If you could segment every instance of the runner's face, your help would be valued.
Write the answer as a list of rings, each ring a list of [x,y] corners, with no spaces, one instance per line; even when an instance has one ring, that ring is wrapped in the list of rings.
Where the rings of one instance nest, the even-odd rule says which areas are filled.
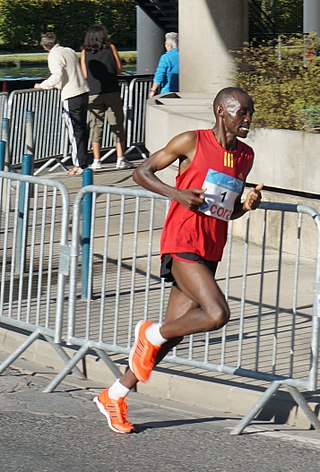
[[[245,94],[236,94],[231,96],[230,96],[226,104],[224,105],[223,110],[224,123],[226,135],[230,137],[235,137],[246,138],[249,131],[254,111],[253,102],[249,96]]]

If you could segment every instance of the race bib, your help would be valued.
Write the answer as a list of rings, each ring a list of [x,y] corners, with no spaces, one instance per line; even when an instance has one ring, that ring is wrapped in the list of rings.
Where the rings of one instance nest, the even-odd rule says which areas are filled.
[[[206,190],[204,194],[205,200],[198,210],[209,216],[211,216],[224,221],[229,221],[234,209],[235,200],[242,191],[244,182],[241,180],[219,172],[209,169],[203,185]]]

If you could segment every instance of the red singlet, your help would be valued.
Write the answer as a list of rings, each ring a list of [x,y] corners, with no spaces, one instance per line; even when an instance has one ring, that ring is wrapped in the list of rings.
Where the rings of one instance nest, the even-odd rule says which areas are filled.
[[[227,238],[227,222],[205,214],[199,211],[190,211],[176,201],[172,201],[165,222],[161,238],[160,249],[161,255],[180,252],[193,252],[210,261],[220,261]],[[251,165],[254,155],[253,149],[241,141],[237,140],[237,149],[233,151],[227,151],[217,142],[212,129],[206,130],[196,130],[197,142],[195,155],[191,164],[182,174],[178,173],[176,180],[176,188],[181,189],[196,188],[201,190],[209,168],[213,170],[240,180],[244,183]]]

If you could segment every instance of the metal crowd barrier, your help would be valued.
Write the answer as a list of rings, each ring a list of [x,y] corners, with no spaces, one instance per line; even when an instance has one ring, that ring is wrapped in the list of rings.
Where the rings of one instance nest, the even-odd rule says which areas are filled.
[[[11,327],[28,334],[26,339],[0,366],[0,374],[35,341],[41,337],[47,340],[64,362],[69,362],[69,357],[60,345],[62,337],[64,306],[66,302],[65,295],[65,281],[70,266],[67,255],[69,220],[69,195],[65,186],[57,181],[5,172],[0,172],[0,200],[5,197],[7,204],[0,214],[0,258],[1,262],[0,285],[0,323],[2,327]],[[82,374],[77,368],[77,373]]]
[[[128,354],[133,343],[135,323],[142,318],[162,322],[170,287],[159,278],[159,240],[169,201],[155,194],[140,189],[87,186],[78,192],[74,201],[71,244],[68,244],[69,214],[69,199],[66,187],[57,181],[29,176],[0,172],[0,199],[7,202],[0,214],[0,324],[8,328],[13,327],[30,333],[25,342],[0,365],[0,374],[38,338],[44,337],[64,360],[65,365],[44,391],[51,392],[89,351],[95,351],[117,377],[121,373],[109,354]],[[232,313],[229,323],[220,331],[188,336],[164,360],[188,371],[193,368],[205,374],[253,379],[260,385],[271,383],[258,402],[232,431],[239,435],[279,388],[285,387],[304,412],[315,428],[320,429],[320,423],[299,389],[314,391],[318,388],[319,366],[320,276],[320,215],[310,207],[286,204],[264,203],[254,212],[247,213],[243,237],[238,238],[237,221],[230,223],[228,245],[217,273],[218,282],[223,288]],[[83,229],[81,225],[81,206],[86,195],[92,199],[90,231],[86,231],[87,278],[81,278],[82,260],[80,240]],[[78,349],[71,360],[63,348],[64,343]],[[66,292],[66,276],[69,276],[69,298]]]
[[[141,317],[151,317],[162,320],[164,310],[165,296],[164,282],[158,276],[158,267],[159,262],[158,241],[167,207],[167,200],[144,190],[91,186],[86,186],[78,193],[74,201],[73,214],[72,239],[70,251],[72,255],[70,274],[69,317],[67,343],[81,348],[71,362],[75,365],[90,350],[95,350],[116,376],[120,375],[119,369],[110,359],[107,352],[128,353],[131,345],[134,326]],[[83,199],[88,195],[92,196],[91,231],[89,253],[88,286],[83,292],[78,274],[82,263],[82,254],[79,254],[79,240],[81,233],[81,210]],[[48,386],[45,391],[50,393],[73,367],[70,362]],[[85,292],[89,297],[81,296]]]
[[[137,78],[132,80],[129,87],[128,117],[127,120],[127,144],[128,150],[125,152],[128,153],[134,149],[138,150],[138,151],[143,158],[147,157],[144,149],[145,133],[146,102],[146,101],[153,82],[152,78],[147,79],[143,78]]]
[[[33,112],[34,122],[33,126],[34,132],[33,136],[34,142],[34,146],[33,155],[34,161],[52,158],[58,156],[62,156],[66,137],[65,129],[62,119],[62,107],[60,97],[60,91],[56,89],[50,90],[28,89],[30,90],[20,90],[14,91],[10,94],[8,104],[8,117],[10,124],[9,142],[8,144],[9,148],[10,162],[12,166],[21,165],[22,157],[25,152],[26,144],[25,133],[27,112]]]
[[[298,389],[316,390],[318,383],[320,292],[320,215],[314,210],[306,206],[265,203],[255,212],[248,214],[244,240],[233,236],[234,230],[230,224],[229,243],[224,260],[220,265],[218,275],[220,284],[225,285],[225,294],[231,308],[232,318],[224,330],[189,336],[166,357],[167,362],[203,371],[254,379],[259,382],[272,382],[263,397],[233,432],[239,434],[253,417],[280,387],[285,386],[316,428],[320,429],[320,424]],[[134,326],[140,318],[162,321],[170,287],[159,278],[158,242],[167,208],[167,200],[149,192],[135,189],[87,186],[78,193],[74,205],[71,250],[72,257],[70,281],[68,334],[67,342],[79,348],[77,353],[45,390],[52,391],[88,351],[96,351],[116,376],[120,375],[118,368],[111,360],[108,353],[128,354],[133,342]],[[81,265],[79,242],[82,200],[89,192],[92,196],[92,206],[87,297],[81,297],[82,290],[78,276]],[[273,217],[281,219],[279,235],[274,233]],[[294,256],[285,253],[290,240],[295,249]],[[310,248],[307,262],[301,255],[306,245]],[[311,253],[313,239],[315,251]]]
[[[3,138],[7,143],[10,166],[20,166],[23,155],[26,151],[26,127],[27,113],[32,112],[34,121],[33,128],[33,136],[34,142],[33,151],[34,161],[45,161],[44,165],[35,172],[38,173],[45,168],[55,164],[52,170],[58,165],[62,165],[70,159],[70,146],[67,131],[64,123],[60,95],[60,90],[55,89],[51,90],[29,89],[11,92],[9,99],[6,93],[0,94],[0,117],[9,120],[9,136]],[[126,154],[136,148],[144,158],[146,156],[145,151],[142,147],[144,140],[145,111],[148,92],[152,83],[152,78],[143,78],[133,79],[130,84],[124,79],[119,79],[121,97],[123,102],[124,117],[124,123],[126,134],[126,143],[127,149]],[[107,152],[102,156],[102,160],[106,159],[114,150],[110,127],[105,119],[102,146]]]

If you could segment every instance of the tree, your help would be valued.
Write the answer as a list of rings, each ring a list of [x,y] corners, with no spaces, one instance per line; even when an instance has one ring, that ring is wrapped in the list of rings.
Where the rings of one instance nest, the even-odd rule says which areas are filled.
[[[135,0],[0,0],[0,37],[5,46],[12,49],[20,47],[39,47],[40,35],[47,31],[55,31],[62,44],[72,47],[78,50],[83,42],[84,36],[88,27],[96,23],[101,23],[106,26],[113,41],[121,48],[135,48]]]
[[[275,26],[275,33],[297,33],[302,32],[303,20],[303,0],[256,0],[259,4],[261,9],[273,22]]]

